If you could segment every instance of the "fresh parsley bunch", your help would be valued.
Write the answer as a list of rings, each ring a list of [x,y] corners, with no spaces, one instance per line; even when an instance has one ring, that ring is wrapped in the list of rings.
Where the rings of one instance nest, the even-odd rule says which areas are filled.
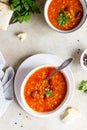
[[[23,21],[28,22],[30,18],[31,14],[37,12],[35,13],[40,13],[40,10],[36,2],[34,1],[36,0],[9,0],[8,3],[9,1],[10,9],[14,11],[13,15],[11,19],[10,23],[14,23],[17,22],[22,23]]]

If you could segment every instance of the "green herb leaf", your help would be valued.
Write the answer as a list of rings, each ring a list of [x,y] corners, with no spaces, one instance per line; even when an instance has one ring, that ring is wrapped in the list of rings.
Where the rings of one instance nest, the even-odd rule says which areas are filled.
[[[58,18],[57,18],[59,26],[65,25],[70,19],[70,17],[65,14],[67,13],[63,10],[61,10]]]
[[[31,16],[27,11],[26,14],[24,16],[23,20],[26,22],[28,22]]]
[[[85,92],[86,93],[87,93],[87,89],[83,91]]]
[[[85,93],[87,90],[87,81],[83,80],[82,79],[81,84],[79,87],[79,90],[84,90]]]
[[[32,13],[40,13],[40,10],[36,2],[34,1],[36,0],[8,0],[10,7],[10,9],[14,11],[12,18],[10,22],[11,23],[19,22],[22,23],[23,21],[28,22]]]
[[[80,87],[79,85],[79,90],[83,90],[87,87],[81,85]]]
[[[45,93],[47,96],[53,96],[53,91],[51,90],[46,90]]]
[[[82,85],[87,87],[87,81],[83,80],[82,81],[81,83]]]

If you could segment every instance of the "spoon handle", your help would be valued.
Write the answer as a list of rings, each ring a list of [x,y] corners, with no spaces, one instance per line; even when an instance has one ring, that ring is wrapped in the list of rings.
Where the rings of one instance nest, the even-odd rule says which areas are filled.
[[[47,82],[50,78],[61,70],[68,66],[71,62],[72,60],[72,58],[70,58],[66,60],[53,72],[53,73],[46,78],[46,80]]]

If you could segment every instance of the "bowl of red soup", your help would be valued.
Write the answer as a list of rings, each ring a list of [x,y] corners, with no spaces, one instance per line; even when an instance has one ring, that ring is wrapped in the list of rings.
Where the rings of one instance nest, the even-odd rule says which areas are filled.
[[[46,80],[47,77],[53,72],[57,69],[55,66],[48,65],[44,65],[36,68],[30,72],[29,73],[25,78],[22,84],[21,89],[21,100],[23,104],[23,105],[28,113],[34,116],[39,117],[46,117],[54,115],[57,115],[60,111],[64,109],[69,101],[72,95],[72,91],[70,87],[70,81],[69,77],[67,73],[63,71],[61,71],[56,74],[47,81]]]
[[[67,33],[72,32],[78,29],[82,26],[86,19],[86,4],[84,0],[47,0],[44,8],[44,13],[45,19],[48,25],[54,30],[59,32],[63,32]]]

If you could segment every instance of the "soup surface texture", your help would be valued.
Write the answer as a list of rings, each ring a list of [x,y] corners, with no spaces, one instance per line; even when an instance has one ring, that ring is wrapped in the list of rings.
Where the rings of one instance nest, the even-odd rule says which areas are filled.
[[[67,30],[73,29],[75,27],[79,24],[83,16],[83,8],[81,2],[78,0],[52,0],[52,1],[49,6],[48,9],[48,17],[51,23],[55,28],[66,31]]]
[[[33,73],[27,81],[24,88],[24,95],[26,103],[34,110],[38,112],[48,112],[53,110],[59,106],[64,99],[67,91],[67,85],[65,77],[63,73],[61,72],[59,72],[56,74],[48,81],[45,80],[46,78],[47,77],[55,70],[57,69],[54,67],[44,67],[40,69],[39,69]]]

